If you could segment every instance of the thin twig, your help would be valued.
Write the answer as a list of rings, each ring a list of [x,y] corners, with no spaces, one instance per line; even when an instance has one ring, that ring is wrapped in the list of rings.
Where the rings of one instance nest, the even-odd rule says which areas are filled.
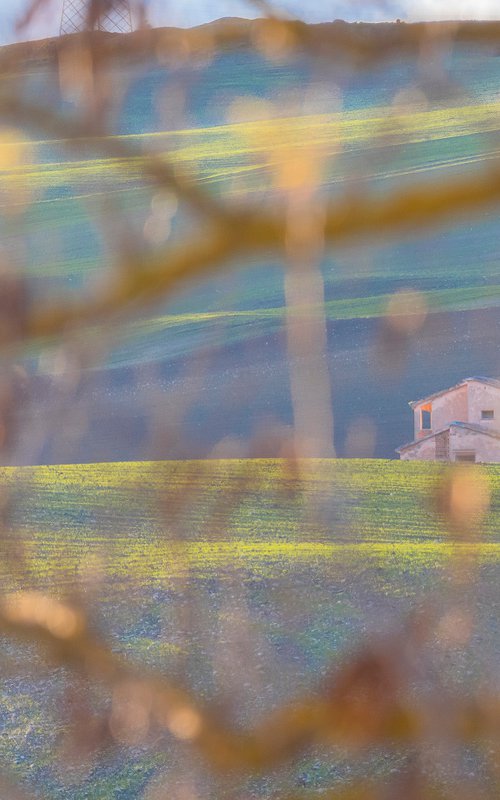
[[[418,742],[425,729],[426,708],[416,709],[413,703],[406,705],[401,690],[412,682],[414,660],[406,662],[404,653],[414,631],[411,624],[404,635],[397,635],[394,640],[366,648],[337,671],[336,676],[319,691],[273,712],[251,731],[237,731],[222,723],[187,692],[174,684],[162,675],[135,668],[87,629],[85,618],[78,610],[37,593],[23,592],[6,597],[0,604],[0,632],[37,643],[46,649],[54,661],[113,687],[124,683],[140,694],[148,692],[153,716],[158,724],[197,748],[215,771],[264,772],[318,742],[361,748],[371,747],[382,742]],[[447,733],[456,735],[460,741],[476,740],[498,735],[500,698],[492,694],[487,698],[450,697]]]
[[[44,303],[40,301],[27,316],[22,330],[13,336],[19,340],[53,337],[63,334],[70,327],[93,323],[117,313],[131,310],[126,305],[134,303],[134,310],[171,295],[190,281],[211,276],[227,268],[230,261],[236,259],[241,265],[250,255],[275,252],[281,253],[286,242],[287,222],[284,214],[263,214],[253,209],[241,210],[237,213],[228,214],[227,222],[198,232],[196,237],[153,253],[144,253],[123,263],[119,278],[109,288],[101,287],[93,296],[71,300],[66,296]],[[366,240],[411,233],[419,235],[440,224],[458,220],[460,215],[473,214],[500,201],[500,161],[491,163],[488,169],[473,177],[458,178],[445,184],[427,182],[409,188],[388,193],[384,198],[374,194],[359,194],[329,203],[325,217],[325,241],[335,247],[354,245]]]
[[[18,97],[0,95],[0,112],[3,119],[7,119],[21,125],[42,129],[49,135],[55,137],[54,145],[58,142],[67,146],[87,146],[121,162],[136,159],[140,160],[141,175],[158,185],[174,190],[196,210],[212,220],[225,220],[227,213],[221,203],[212,195],[203,190],[198,184],[185,178],[182,174],[182,169],[169,163],[167,154],[162,154],[161,158],[141,149],[135,148],[116,137],[98,135],[85,119],[67,119],[47,108],[24,101]]]
[[[223,19],[208,25],[186,29],[169,27],[139,30],[133,33],[116,36],[102,32],[80,34],[37,42],[20,43],[4,47],[0,55],[0,73],[13,72],[21,61],[25,64],[31,59],[56,59],[59,48],[80,37],[93,38],[98,43],[100,56],[105,60],[117,57],[122,60],[148,58],[153,54],[174,52],[180,41],[195,54],[206,45],[211,52],[242,47],[254,48],[261,32],[265,34],[269,27],[278,23],[282,26],[294,48],[305,51],[313,57],[333,62],[348,63],[358,68],[368,68],[401,56],[414,55],[430,44],[465,44],[482,48],[496,47],[500,42],[500,21],[452,22],[382,23],[376,24],[339,22],[316,24],[282,18],[270,17],[252,20],[240,19]]]

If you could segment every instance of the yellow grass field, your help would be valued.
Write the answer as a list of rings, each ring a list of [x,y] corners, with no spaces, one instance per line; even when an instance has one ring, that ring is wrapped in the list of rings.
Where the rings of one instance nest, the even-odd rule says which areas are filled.
[[[492,488],[492,510],[479,542],[456,542],[447,533],[433,507],[434,488],[443,468],[436,464],[373,460],[313,460],[301,462],[293,472],[285,461],[259,460],[113,463],[2,469],[3,485],[12,491],[15,508],[12,535],[24,544],[29,573],[35,581],[53,582],[58,589],[98,562],[111,578],[125,577],[141,585],[165,585],[181,575],[222,576],[228,570],[241,570],[255,576],[280,575],[304,567],[334,570],[362,564],[377,567],[418,568],[443,566],[451,557],[475,555],[482,563],[497,563],[500,559],[500,538],[498,534],[498,498],[500,491],[500,468],[479,466]]]

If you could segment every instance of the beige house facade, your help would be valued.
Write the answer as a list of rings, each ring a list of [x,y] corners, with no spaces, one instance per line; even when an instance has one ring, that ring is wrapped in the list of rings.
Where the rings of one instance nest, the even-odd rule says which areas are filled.
[[[483,377],[474,377],[465,379],[453,387],[433,394],[420,400],[410,402],[414,417],[414,440],[396,449],[401,460],[465,461],[483,463],[500,463],[500,381]]]

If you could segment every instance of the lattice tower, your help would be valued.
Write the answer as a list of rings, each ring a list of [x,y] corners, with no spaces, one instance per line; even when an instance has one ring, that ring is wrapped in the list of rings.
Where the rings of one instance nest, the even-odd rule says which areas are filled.
[[[96,23],[93,27],[97,30],[119,33],[127,33],[133,31],[132,18],[129,0],[102,0],[99,7],[100,14]],[[61,35],[85,31],[89,29],[89,0],[63,0],[60,28]]]

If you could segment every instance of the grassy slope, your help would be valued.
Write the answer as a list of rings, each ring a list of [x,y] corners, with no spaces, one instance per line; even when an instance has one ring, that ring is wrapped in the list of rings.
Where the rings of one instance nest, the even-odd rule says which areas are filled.
[[[166,80],[154,71],[144,80],[141,94],[131,96],[118,138],[135,147],[152,146],[216,193],[261,202],[263,192],[279,183],[280,166],[292,152],[298,159],[312,148],[321,160],[322,181],[331,193],[352,188],[352,176],[362,176],[379,191],[415,180],[444,180],[464,170],[483,169],[497,154],[498,112],[500,107],[496,95],[498,60],[489,58],[483,75],[473,57],[458,59],[465,90],[443,107],[432,105],[424,110],[386,105],[393,95],[381,96],[361,85],[346,94],[346,109],[338,113],[330,104],[282,119],[273,92],[290,88],[288,69],[298,82],[302,75],[298,65],[276,70],[260,65],[255,75],[255,63],[237,52],[232,63],[214,61],[197,79],[198,91],[183,130],[160,130],[150,101]],[[50,289],[59,281],[74,291],[101,270],[106,262],[94,221],[101,216],[103,196],[111,193],[128,220],[140,226],[149,213],[151,197],[141,177],[141,157],[111,158],[99,153],[76,155],[52,139],[40,139],[27,145],[17,142],[20,162],[15,169],[3,169],[0,178],[15,196],[29,185],[33,201],[23,216],[23,227],[33,244],[26,263],[27,274]],[[497,307],[500,303],[497,232],[494,217],[486,216],[474,225],[433,239],[430,245],[410,242],[372,249],[369,260],[357,252],[348,260],[330,252],[325,260],[328,321],[376,318],[384,314],[394,290],[408,287],[420,290],[430,313]],[[284,316],[281,273],[266,268],[266,274],[239,276],[226,294],[208,291],[178,306],[159,309],[159,314],[123,326],[124,338],[109,360],[116,367],[190,355],[201,343],[217,346],[223,324],[227,341],[234,344],[273,334],[282,328]],[[262,92],[269,104],[269,118],[236,122],[231,115],[231,99]],[[227,104],[220,100],[220,119],[209,125],[204,109],[217,95],[223,75],[231,74]],[[59,46],[58,40],[19,46],[18,55],[24,62]],[[380,25],[339,27],[376,37]],[[386,74],[382,79],[398,93],[401,78]],[[0,226],[0,235],[11,236],[10,230]]]
[[[362,559],[381,565],[394,558],[422,564],[442,560],[453,547],[432,507],[433,491],[442,467],[436,464],[369,460],[308,461],[300,464],[301,483],[286,463],[276,460],[234,460],[107,464],[3,469],[3,483],[12,486],[17,509],[14,528],[27,546],[32,577],[66,582],[97,554],[106,552],[107,569],[114,577],[129,576],[142,585],[167,583],[174,575],[191,571],[198,575],[215,575],[229,567],[242,568],[256,575],[288,572],[301,565]],[[483,559],[496,561],[500,555],[500,544],[497,532],[500,466],[481,467],[490,480],[493,494],[493,508],[480,549]]]
[[[334,190],[355,175],[367,153],[391,152],[391,163],[382,162],[368,177],[384,186],[394,182],[454,173],[457,169],[478,168],[496,154],[490,138],[498,131],[498,102],[490,102],[422,112],[397,114],[383,106],[332,114],[311,114],[286,119],[287,141],[283,142],[283,119],[275,119],[127,135],[137,145],[146,142],[169,152],[170,159],[218,191],[252,196],[272,187],[284,145],[299,153],[313,141],[325,163],[323,182]],[[14,191],[28,182],[35,195],[24,220],[25,230],[42,242],[26,266],[29,275],[80,283],[102,268],[102,256],[82,246],[55,257],[52,249],[46,254],[46,236],[72,240],[86,230],[91,240],[91,214],[98,213],[104,192],[112,192],[127,214],[139,217],[147,212],[149,199],[141,180],[140,159],[117,160],[103,157],[67,160],[67,154],[49,140],[35,142],[23,156],[27,160],[23,167],[1,176]],[[434,247],[439,257],[430,252],[417,259],[411,251],[374,253],[368,272],[362,263],[325,270],[329,300],[326,310],[329,320],[371,318],[385,314],[393,289],[408,286],[420,289],[430,312],[495,307],[500,303],[497,258],[493,227],[470,232],[467,239]],[[229,327],[232,342],[274,331],[282,326],[284,314],[279,278],[263,284],[255,281],[241,289],[241,297],[230,297],[222,309],[205,298],[201,308],[191,307],[188,313],[163,314],[129,327],[122,351],[114,357],[117,364],[136,363],[157,340],[175,353],[190,351],[200,331],[209,340],[222,322]],[[340,141],[344,152],[338,153]]]
[[[123,463],[2,469],[3,486],[12,489],[16,511],[12,529],[27,544],[30,575],[26,582],[53,592],[78,589],[100,631],[109,636],[115,648],[139,664],[182,674],[206,698],[217,690],[217,648],[234,646],[231,632],[239,613],[256,643],[257,661],[273,688],[273,704],[311,684],[369,632],[422,599],[431,597],[447,574],[441,569],[454,548],[433,512],[431,501],[441,467],[433,464],[371,460],[308,461],[299,465],[302,483],[286,463],[275,460]],[[84,773],[68,786],[58,771],[60,724],[54,714],[65,692],[65,675],[53,672],[6,682],[0,693],[0,721],[5,734],[0,742],[0,761],[49,797],[76,800],[116,797],[135,798],[148,775],[172,761],[170,751],[157,755],[142,749],[104,752],[91,773]],[[481,588],[496,587],[500,548],[497,529],[500,467],[480,468],[491,481],[493,509],[479,553],[483,562]],[[333,766],[315,764],[312,780],[323,788],[340,779]],[[392,759],[358,764],[368,774],[392,767]],[[265,709],[266,698],[254,697],[250,688],[245,696],[253,712]],[[35,654],[21,650],[19,672],[24,676],[24,662],[38,664]],[[486,597],[478,609],[495,619],[494,599]],[[488,623],[488,639],[498,640],[497,625]],[[191,609],[190,632],[185,635],[182,621]],[[172,542],[176,533],[189,539],[184,545]],[[232,508],[226,501],[236,493],[239,500]],[[16,651],[9,642],[6,652],[13,657]],[[296,767],[309,775],[307,762]]]

